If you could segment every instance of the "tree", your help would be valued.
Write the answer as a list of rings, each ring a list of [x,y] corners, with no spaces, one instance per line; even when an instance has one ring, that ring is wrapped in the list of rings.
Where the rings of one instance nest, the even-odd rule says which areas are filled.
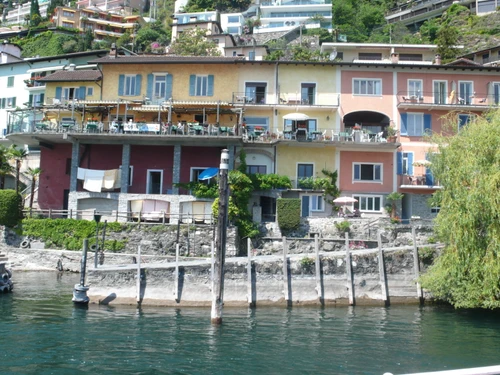
[[[9,151],[5,146],[1,145],[0,146],[0,189],[4,189],[5,180],[5,176],[9,175],[12,173],[13,169],[11,165],[9,164],[9,160],[10,156]]]
[[[30,195],[29,208],[31,209],[33,205],[35,191],[37,180],[42,171],[39,167],[33,168],[29,167],[27,172],[31,177],[31,184]]]
[[[437,51],[441,56],[443,62],[448,62],[456,57],[458,53],[458,49],[455,47],[458,43],[459,32],[457,28],[452,26],[445,26],[441,27],[437,34],[436,43],[438,46]]]
[[[16,173],[15,184],[15,189],[16,193],[19,193],[20,171],[22,163],[23,160],[27,157],[28,153],[26,149],[22,148],[17,148],[17,145],[13,144],[9,149],[9,153],[11,158],[15,161],[15,169]]]
[[[33,27],[38,26],[41,21],[41,16],[39,8],[38,0],[32,0],[31,2],[30,15],[30,26]]]
[[[422,286],[429,290],[436,298],[447,301],[458,308],[500,308],[500,263],[498,259],[500,251],[500,170],[500,112],[496,111],[483,118],[479,118],[462,127],[457,133],[456,114],[451,118],[447,130],[448,134],[458,133],[451,137],[444,135],[433,135],[431,139],[438,149],[430,156],[432,176],[441,183],[442,189],[436,192],[431,204],[440,206],[440,211],[435,221],[437,238],[446,246],[431,268],[422,278]]]
[[[171,53],[184,56],[220,56],[221,54],[215,43],[207,38],[207,31],[197,28],[193,28],[180,34],[171,46]]]

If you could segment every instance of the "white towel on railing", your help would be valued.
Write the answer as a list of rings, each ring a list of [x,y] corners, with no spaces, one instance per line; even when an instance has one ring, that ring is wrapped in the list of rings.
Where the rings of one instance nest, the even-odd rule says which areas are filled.
[[[117,171],[118,170],[114,169],[112,170],[108,170],[104,171],[103,184],[103,189],[110,190],[114,189],[115,182],[117,175]]]
[[[101,192],[103,184],[104,174],[104,170],[95,170],[87,169],[85,174],[85,178],[83,188],[88,191],[95,192]]]
[[[77,179],[82,180],[86,179],[85,178],[85,176],[87,169],[78,167],[77,174]]]

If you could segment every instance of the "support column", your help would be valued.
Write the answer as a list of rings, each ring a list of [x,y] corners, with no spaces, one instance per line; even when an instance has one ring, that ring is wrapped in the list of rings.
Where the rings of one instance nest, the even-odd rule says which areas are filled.
[[[130,160],[131,148],[130,144],[123,144],[122,152],[121,183],[121,188],[120,192],[123,193],[128,193],[128,183],[130,176]]]
[[[229,152],[229,170],[233,170],[234,169],[235,153],[235,146],[232,146],[227,148]]]
[[[76,192],[77,190],[77,178],[79,162],[80,152],[80,142],[75,140],[72,145],[71,165],[70,184],[70,193],[72,192]]]
[[[174,185],[180,182],[181,159],[181,155],[182,147],[179,145],[175,145],[174,147],[173,164],[173,172],[172,181],[173,185],[172,188],[172,192],[175,196],[179,194],[179,188]]]

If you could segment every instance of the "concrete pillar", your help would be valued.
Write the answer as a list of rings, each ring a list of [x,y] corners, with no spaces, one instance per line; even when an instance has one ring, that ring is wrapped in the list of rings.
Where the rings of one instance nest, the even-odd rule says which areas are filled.
[[[175,145],[174,148],[173,169],[172,184],[176,184],[180,182],[181,160],[181,155],[182,147],[179,145]],[[174,185],[172,187],[172,192],[175,196],[179,194],[179,188]]]
[[[130,175],[130,151],[131,149],[130,144],[123,144],[122,152],[121,183],[121,193],[128,193],[128,183]]]
[[[77,176],[79,164],[80,150],[80,142],[78,141],[73,141],[72,148],[71,162],[70,181],[70,192],[76,192],[77,190]]]
[[[227,148],[229,152],[229,170],[233,170],[234,169],[235,153],[235,146],[232,146]]]

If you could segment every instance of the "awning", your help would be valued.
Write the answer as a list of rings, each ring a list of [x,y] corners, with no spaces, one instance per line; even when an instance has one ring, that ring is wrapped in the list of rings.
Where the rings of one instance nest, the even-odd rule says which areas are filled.
[[[219,168],[212,167],[206,169],[199,175],[198,180],[203,181],[201,180],[206,180],[210,179],[214,177],[218,174]]]
[[[288,120],[300,121],[304,121],[309,119],[309,116],[305,114],[301,113],[291,113],[284,116],[283,115],[283,119]]]

